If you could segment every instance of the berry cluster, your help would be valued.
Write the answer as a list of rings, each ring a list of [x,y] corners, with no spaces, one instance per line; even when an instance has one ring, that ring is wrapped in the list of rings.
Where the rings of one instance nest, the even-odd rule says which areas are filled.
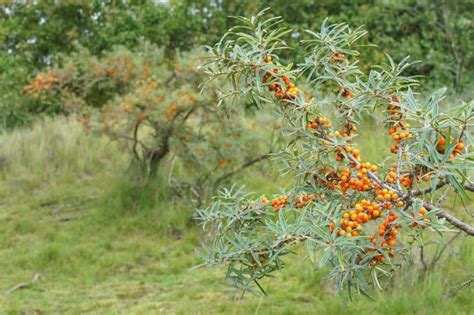
[[[311,194],[303,193],[295,198],[296,204],[295,203],[296,208],[301,208],[305,207],[308,203],[315,201],[317,194]],[[287,205],[288,201],[288,196],[284,195],[286,196],[280,196],[272,199],[271,204],[275,210],[277,212],[278,212]],[[270,203],[269,202],[268,198],[262,196],[261,201],[264,204]]]
[[[36,98],[40,98],[42,92],[45,92],[55,87],[59,84],[59,79],[57,75],[53,74],[51,69],[49,67],[45,74],[38,74],[35,78],[29,85],[25,86],[25,90],[28,94],[32,95]]]
[[[464,144],[460,141],[462,140],[458,139],[454,148],[452,152],[449,156],[449,158],[453,158],[458,156],[462,154],[462,149],[463,151],[465,147]],[[436,147],[437,151],[442,154],[444,154],[446,149],[446,141],[445,137],[441,136],[438,141]],[[451,135],[450,139],[452,143],[453,137]]]
[[[301,208],[305,207],[308,203],[313,202],[316,198],[316,194],[308,194],[304,193],[300,196],[297,196],[296,199],[296,208]]]
[[[384,202],[382,206],[387,209],[391,209],[393,205],[392,202],[393,201],[397,207],[403,207],[403,201],[399,200],[399,195],[395,193],[394,192],[384,188],[385,189],[376,189],[375,192],[377,196],[377,201],[382,202]]]
[[[346,61],[346,55],[344,53],[340,52],[336,52],[332,54],[331,58],[331,62],[334,63],[340,64]]]
[[[421,207],[418,212],[419,217],[420,216],[424,216],[427,212],[426,208],[422,207]],[[431,220],[427,217],[422,218],[420,219],[425,222],[429,222]],[[415,227],[417,227],[419,224],[415,222],[410,226]],[[411,217],[414,218],[415,218],[415,216],[413,210],[410,214]],[[424,227],[423,225],[422,227]]]
[[[387,174],[387,182],[392,183],[396,182],[397,180],[397,166],[393,165]],[[406,188],[411,186],[413,182],[413,179],[411,175],[403,175],[401,176],[400,177],[400,184],[404,187]],[[424,181],[429,180],[429,177],[425,177],[422,179],[426,180]]]
[[[311,120],[309,121],[306,128],[309,129],[317,129],[321,126],[323,128],[329,128],[331,125],[330,121],[326,118],[318,116],[316,116]]]
[[[355,94],[347,89],[343,88],[340,90],[340,94],[344,97],[350,100],[355,96]]]
[[[410,132],[406,132],[406,128],[410,126],[408,123],[400,122],[398,122],[396,126],[389,129],[388,134],[391,135],[391,136],[394,141],[394,143],[390,148],[391,153],[397,153],[399,147],[402,140],[412,137],[414,135]]]
[[[280,208],[282,208],[286,206],[288,200],[288,196],[284,195],[286,196],[281,196],[277,198],[273,198],[271,202],[271,203],[277,213],[278,212],[282,209]],[[270,201],[265,197],[262,197],[261,202],[262,200],[262,203],[266,204]]]
[[[355,205],[354,208],[347,212],[343,213],[342,218],[339,223],[340,230],[338,230],[337,235],[340,236],[344,235],[347,237],[358,236],[362,229],[362,224],[369,222],[370,220],[374,220],[380,216],[380,206],[375,202],[371,202],[365,199]],[[330,224],[330,230],[332,233],[333,229]]]
[[[267,71],[262,80],[262,83],[269,83],[268,86],[269,91],[273,92],[274,96],[279,99],[283,99],[288,100],[293,99],[299,95],[299,89],[291,81],[288,76],[283,76],[279,75],[278,69],[272,69]],[[268,64],[272,64],[272,60],[271,56],[268,56],[263,59]],[[284,89],[280,81],[283,81],[285,87]]]
[[[329,168],[327,168],[328,174],[325,178],[329,181],[323,181],[322,185],[332,190],[339,186],[340,190],[344,193],[350,189],[361,192],[368,191],[373,188],[372,182],[368,176],[368,171],[376,172],[378,169],[377,165],[373,164],[366,162],[362,164],[351,164],[349,168],[344,168],[339,171],[340,175],[335,177],[335,173]],[[351,150],[353,155],[356,159],[360,159],[359,153],[358,149]],[[336,160],[339,158],[336,156]]]
[[[355,131],[357,131],[357,127],[353,124],[346,124],[343,130],[338,130],[333,133],[328,133],[328,138],[338,137],[342,137],[341,136],[346,138],[355,136]],[[351,140],[352,139],[348,139],[349,144]]]
[[[397,154],[401,141],[405,139],[413,136],[414,135],[406,130],[411,125],[405,121],[405,116],[401,110],[399,104],[399,100],[397,96],[393,96],[391,102],[387,106],[387,111],[389,114],[388,120],[390,121],[389,126],[388,133],[392,138],[394,142],[390,148],[391,153]]]
[[[378,234],[379,238],[375,235],[371,236],[371,241],[374,247],[377,247],[379,243],[378,240],[381,240],[380,248],[371,248],[370,247],[369,251],[376,251],[381,254],[376,256],[371,260],[371,265],[374,266],[378,263],[385,263],[385,257],[381,251],[385,250],[388,252],[389,256],[393,256],[394,252],[392,247],[396,246],[397,242],[398,231],[401,227],[401,224],[395,223],[398,218],[394,213],[390,212],[384,221],[378,225]]]

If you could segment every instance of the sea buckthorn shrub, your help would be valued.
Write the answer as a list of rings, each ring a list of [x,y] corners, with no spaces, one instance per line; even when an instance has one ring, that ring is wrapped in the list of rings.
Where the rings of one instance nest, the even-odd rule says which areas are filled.
[[[283,256],[302,248],[317,268],[329,268],[329,275],[343,294],[354,292],[367,294],[403,263],[406,252],[427,233],[434,231],[439,233],[459,229],[472,237],[474,229],[441,206],[440,202],[450,193],[462,199],[474,190],[472,183],[473,158],[472,145],[474,114],[473,102],[442,105],[445,89],[436,90],[423,99],[413,90],[418,80],[403,73],[411,65],[407,58],[398,63],[387,57],[387,64],[373,66],[369,73],[364,73],[358,67],[359,54],[356,42],[367,33],[363,28],[352,29],[347,24],[322,25],[318,32],[307,31],[311,38],[293,49],[305,49],[305,62],[296,66],[281,64],[277,55],[286,48],[284,38],[290,31],[279,26],[282,21],[279,17],[265,18],[265,10],[250,18],[238,17],[241,24],[229,30],[215,46],[209,48],[208,61],[202,65],[211,80],[224,77],[228,82],[221,91],[221,99],[251,97],[262,107],[275,106],[283,119],[281,131],[287,145],[277,155],[283,173],[294,177],[294,183],[280,194],[272,196],[257,196],[235,186],[222,192],[209,207],[198,211],[196,216],[209,234],[208,241],[199,252],[208,265],[223,264],[227,267],[226,275],[239,289],[248,290],[257,285],[263,292],[260,280],[283,268]],[[391,147],[377,149],[387,151],[387,157],[382,163],[375,163],[359,148],[357,134],[365,127],[363,122],[370,116],[375,117],[392,141]]]
[[[76,115],[88,131],[104,134],[124,144],[139,167],[140,178],[148,181],[149,177],[157,174],[163,161],[169,162],[161,169],[163,176],[177,193],[191,192],[199,199],[240,170],[267,158],[275,143],[271,138],[273,123],[264,115],[248,115],[242,106],[226,113],[216,108],[217,98],[216,85],[210,85],[210,92],[200,93],[199,86],[203,80],[203,74],[197,68],[201,52],[197,50],[179,55],[172,61],[164,58],[162,50],[146,42],[135,50],[118,47],[99,58],[82,49],[77,53],[64,57],[61,65],[38,74],[32,82],[24,88],[26,92],[39,101],[39,106],[62,106],[64,112]]]

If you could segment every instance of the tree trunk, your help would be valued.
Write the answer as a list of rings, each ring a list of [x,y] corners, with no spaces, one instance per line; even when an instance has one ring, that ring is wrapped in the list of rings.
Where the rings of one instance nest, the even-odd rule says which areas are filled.
[[[168,154],[169,150],[169,146],[168,137],[162,144],[159,148],[149,151],[147,155],[147,162],[145,166],[147,171],[148,171],[148,177],[153,178],[157,175],[158,170],[160,163],[167,154]]]
[[[159,143],[157,147],[149,150],[146,154],[146,159],[144,167],[144,171],[148,178],[154,178],[157,174],[160,164],[164,157],[168,154],[170,150],[169,145],[169,141],[171,134],[171,128],[169,128],[161,135]]]

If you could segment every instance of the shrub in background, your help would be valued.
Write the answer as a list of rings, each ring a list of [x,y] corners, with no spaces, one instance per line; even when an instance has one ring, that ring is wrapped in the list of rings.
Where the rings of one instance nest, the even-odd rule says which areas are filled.
[[[197,69],[200,54],[199,50],[180,54],[171,62],[163,57],[162,50],[148,43],[142,43],[136,50],[129,50],[123,47],[117,47],[100,58],[91,55],[87,50],[83,49],[63,58],[62,65],[39,74],[24,90],[44,108],[58,108],[63,112],[77,114],[87,130],[102,133],[124,144],[132,156],[140,182],[146,182],[148,178],[155,176],[165,158],[169,158],[168,166],[162,168],[162,174],[177,192],[190,191],[197,197],[203,196],[237,172],[266,158],[276,143],[271,136],[274,126],[265,116],[245,117],[245,110],[240,106],[225,113],[216,108],[217,100],[216,84],[210,85],[210,90],[201,94],[199,86],[203,79],[203,73]]]

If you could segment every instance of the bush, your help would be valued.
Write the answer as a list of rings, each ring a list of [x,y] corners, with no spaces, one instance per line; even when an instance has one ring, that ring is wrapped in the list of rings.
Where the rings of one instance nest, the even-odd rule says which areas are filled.
[[[98,59],[82,48],[72,55],[63,57],[63,64],[39,74],[25,89],[43,108],[78,114],[86,129],[108,135],[112,139],[118,140],[125,145],[132,156],[138,171],[137,175],[140,183],[146,183],[149,178],[155,176],[165,158],[169,157],[169,166],[163,169],[162,178],[167,177],[170,184],[178,194],[191,191],[199,199],[235,173],[268,157],[275,143],[268,138],[274,126],[263,121],[264,127],[254,122],[257,117],[245,117],[245,109],[238,107],[225,113],[216,109],[217,95],[215,88],[218,83],[210,85],[211,92],[199,94],[199,85],[203,79],[203,73],[196,69],[198,57],[201,53],[197,50],[176,56],[176,61],[170,62],[163,58],[163,52],[154,45],[144,43],[132,51],[120,46]]]
[[[290,189],[272,198],[254,196],[237,187],[224,191],[208,209],[199,210],[197,217],[210,232],[210,240],[201,253],[209,265],[224,264],[227,268],[226,276],[234,281],[235,285],[247,291],[254,283],[261,289],[260,280],[283,268],[282,256],[292,253],[295,246],[303,247],[317,268],[327,267],[340,292],[368,294],[371,287],[376,286],[404,261],[404,255],[416,241],[422,242],[426,231],[447,232],[446,222],[472,236],[474,228],[441,207],[440,202],[451,192],[461,199],[467,198],[467,191],[474,191],[471,176],[473,168],[471,147],[474,118],[474,102],[445,107],[441,104],[446,89],[436,90],[423,100],[418,100],[412,88],[418,81],[403,73],[411,65],[407,58],[396,64],[389,56],[387,64],[376,65],[366,74],[358,68],[359,57],[358,42],[367,32],[361,28],[353,29],[344,24],[322,25],[319,32],[307,31],[311,38],[300,43],[305,55],[305,62],[294,67],[279,63],[278,53],[287,48],[282,38],[291,31],[280,27],[281,18],[264,19],[264,11],[251,18],[239,18],[240,25],[228,31],[216,46],[209,48],[209,60],[204,66],[211,79],[224,77],[228,83],[224,85],[221,97],[251,97],[259,104],[276,105],[285,122],[281,130],[288,144],[278,155],[283,173],[292,175],[295,181]],[[393,142],[389,151],[394,154],[380,163],[369,161],[357,147],[356,137],[367,115],[375,117],[386,129]],[[295,83],[298,78],[302,83],[297,87]]]
[[[0,55],[0,80],[3,84],[0,84],[0,132],[4,132],[15,127],[24,125],[30,122],[31,116],[28,109],[29,105],[29,101],[23,97],[23,92],[17,88],[27,83],[28,79],[28,72],[17,58],[8,54],[2,53]]]

